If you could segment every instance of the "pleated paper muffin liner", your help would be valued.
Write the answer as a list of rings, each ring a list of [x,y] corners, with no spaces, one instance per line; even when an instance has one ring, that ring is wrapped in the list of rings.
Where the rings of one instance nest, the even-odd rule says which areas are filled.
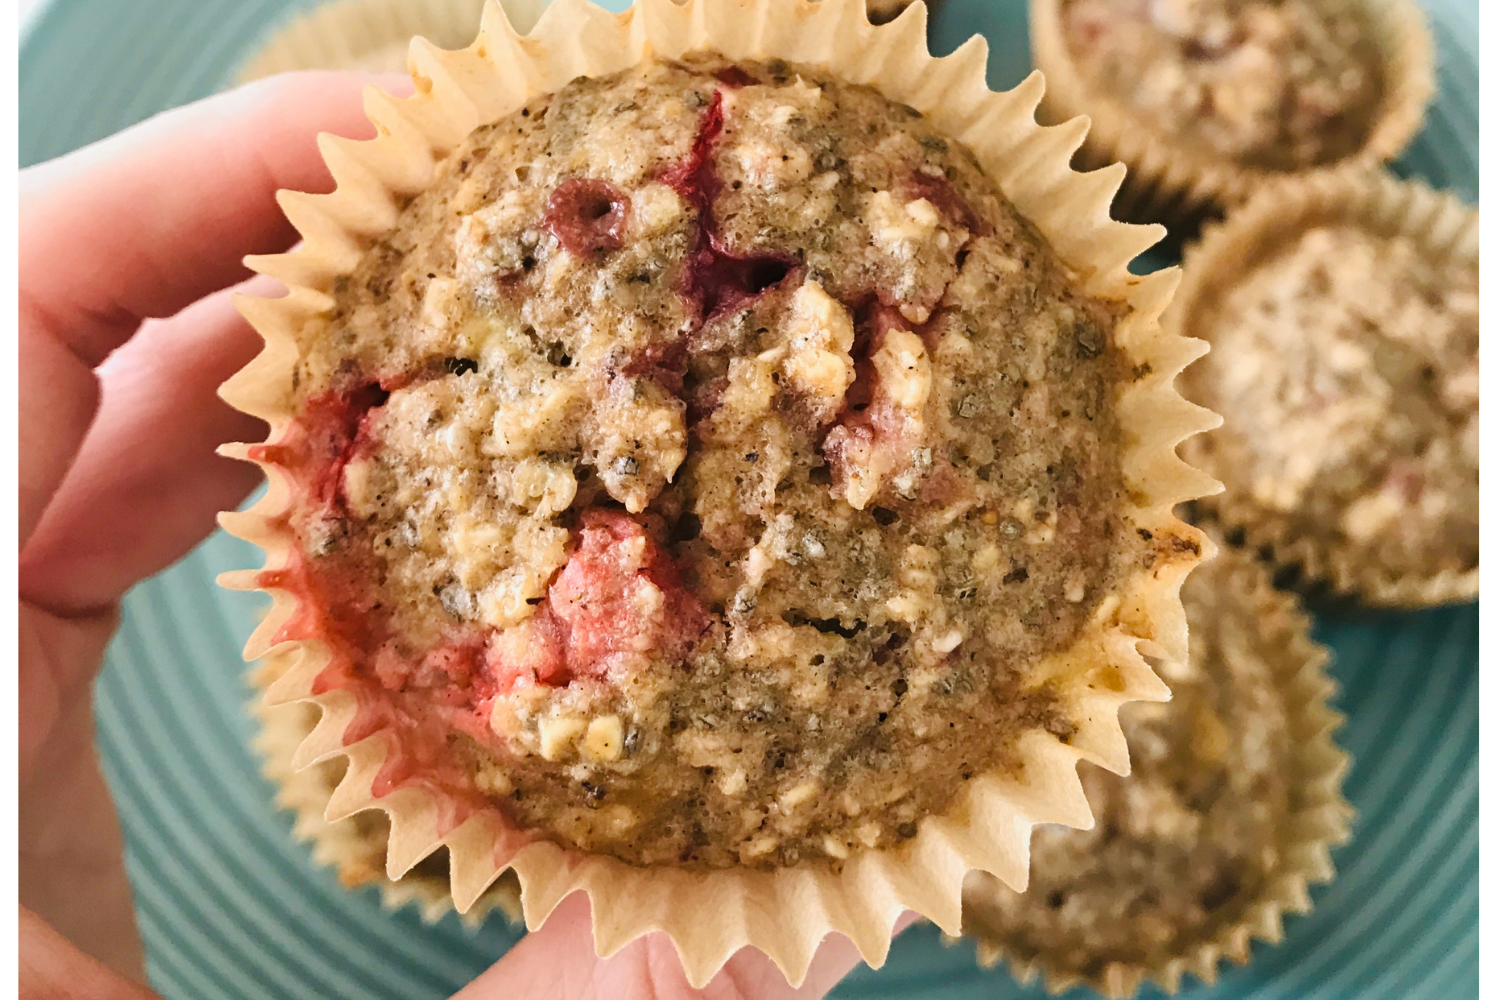
[[[417,93],[400,101],[371,87],[365,105],[380,134],[367,143],[322,136],[321,147],[338,186],[329,196],[282,191],[281,204],[304,238],[293,252],[248,261],[291,288],[284,299],[243,298],[240,308],[266,341],[265,351],[220,390],[230,404],[270,422],[272,443],[289,430],[297,330],[331,306],[333,281],[353,270],[371,239],[396,225],[400,201],[429,185],[438,162],[469,133],[581,75],[602,76],[657,58],[713,51],[733,60],[772,59],[811,65],[923,111],[946,134],[966,143],[1019,212],[1034,223],[1089,293],[1129,304],[1114,337],[1138,376],[1117,391],[1127,523],[1155,539],[1153,561],[1122,580],[1072,647],[1034,666],[1035,683],[1051,683],[1079,728],[1069,745],[1039,728],[1016,738],[1022,769],[975,775],[948,811],[922,820],[916,835],[892,849],[856,851],[838,871],[813,861],[778,870],[643,868],[531,838],[490,809],[475,813],[454,829],[441,829],[435,794],[408,786],[377,798],[370,786],[393,744],[386,730],[345,746],[356,700],[348,691],[312,692],[329,654],[320,641],[282,642],[277,637],[297,609],[296,598],[257,570],[225,575],[225,585],[270,592],[274,606],[247,646],[247,656],[292,655],[292,666],[267,694],[271,703],[314,701],[325,713],[296,756],[297,767],[345,755],[349,770],[329,802],[330,819],[377,807],[390,817],[388,871],[395,877],[441,846],[449,848],[455,904],[466,910],[507,867],[519,875],[526,926],[536,928],[565,896],[581,889],[591,896],[596,949],[607,956],[640,935],[660,929],[672,938],[693,984],[703,984],[742,946],[766,952],[793,984],[801,982],[818,943],[830,932],[846,935],[873,967],[883,963],[897,915],[911,908],[956,934],[964,874],[978,868],[1024,888],[1030,828],[1045,821],[1084,826],[1091,821],[1075,769],[1082,758],[1123,773],[1129,763],[1116,714],[1121,702],[1167,696],[1143,655],[1179,660],[1186,655],[1186,628],[1177,588],[1209,544],[1202,533],[1175,518],[1173,505],[1218,487],[1175,454],[1181,440],[1217,424],[1217,417],[1179,397],[1172,379],[1205,345],[1161,330],[1158,320],[1179,280],[1175,270],[1134,277],[1126,264],[1163,235],[1160,227],[1129,226],[1109,219],[1109,204],[1125,173],[1122,166],[1080,175],[1068,166],[1088,127],[1082,120],[1044,129],[1033,118],[1045,85],[1037,73],[1011,92],[993,93],[985,85],[986,45],[976,37],[942,60],[926,52],[925,8],[919,3],[885,26],[871,26],[861,0],[693,0],[644,0],[620,16],[577,0],[558,0],[528,36],[518,36],[497,4],[487,6],[479,38],[463,51],[446,52],[417,39],[409,56]],[[260,458],[270,486],[254,509],[222,516],[225,528],[267,550],[265,573],[283,569],[295,545],[285,518],[292,500],[286,471],[246,444],[225,453]]]
[[[388,876],[385,864],[388,830],[384,815],[349,817],[331,822],[325,816],[328,803],[346,768],[337,757],[299,770],[293,763],[296,751],[315,727],[321,712],[314,703],[267,704],[263,693],[285,670],[290,658],[271,656],[260,662],[251,679],[259,695],[250,708],[260,727],[252,743],[262,759],[262,775],[276,786],[276,804],[294,814],[293,836],[310,845],[312,858],[317,864],[335,869],[341,883],[350,889],[371,884],[378,890],[383,906],[392,911],[415,906],[424,921],[432,924],[455,910],[448,875],[416,867],[395,881]],[[477,927],[491,912],[499,910],[512,924],[521,922],[519,887],[512,876],[501,876],[461,917],[466,926]]]
[[[473,40],[479,27],[485,0],[336,0],[303,13],[273,32],[246,58],[235,77],[242,83],[283,72],[320,69],[400,72],[404,70],[412,37],[421,36],[441,47],[458,48]],[[546,4],[546,0],[500,0],[513,25],[523,32],[534,26]]]
[[[275,31],[252,52],[235,75],[240,84],[284,72],[321,69],[397,72],[405,69],[411,39],[418,35],[443,48],[461,48],[476,36],[485,0],[336,0],[302,14]],[[499,0],[513,27],[523,33],[532,29],[546,5],[546,0]],[[871,19],[878,24],[892,19],[913,0],[866,0]],[[929,8],[942,1],[930,0]]]
[[[1062,19],[1063,0],[1029,0],[1031,43],[1034,64],[1047,76],[1048,90],[1042,109],[1042,121],[1059,121],[1088,114],[1093,122],[1081,156],[1086,167],[1123,161],[1130,171],[1116,208],[1120,218],[1190,226],[1243,202],[1268,181],[1325,169],[1373,167],[1396,158],[1422,126],[1427,106],[1436,92],[1433,42],[1424,13],[1413,0],[1350,0],[1361,12],[1380,57],[1382,95],[1364,142],[1357,151],[1337,161],[1294,172],[1273,170],[1214,156],[1149,126],[1125,103],[1108,94],[1094,93],[1084,79],[1067,44]]]
[[[1225,959],[1243,966],[1250,960],[1252,939],[1277,944],[1283,939],[1283,915],[1310,911],[1309,885],[1328,883],[1335,875],[1330,849],[1349,841],[1354,812],[1340,790],[1351,760],[1331,736],[1343,723],[1343,716],[1329,706],[1338,687],[1328,674],[1329,651],[1310,638],[1310,620],[1294,595],[1274,589],[1267,569],[1247,554],[1225,547],[1215,558],[1214,585],[1225,601],[1253,615],[1259,635],[1275,653],[1268,663],[1287,715],[1289,812],[1281,824],[1276,868],[1249,898],[1231,903],[1238,912],[1192,944],[1152,965],[1112,961],[1095,976],[1083,976],[1060,956],[1019,948],[998,918],[981,905],[987,895],[1010,891],[984,877],[974,877],[967,888],[964,932],[975,940],[978,963],[990,968],[1004,960],[1021,983],[1030,983],[1040,977],[1048,992],[1055,995],[1082,983],[1113,1000],[1133,997],[1147,979],[1169,993],[1177,993],[1186,972],[1211,985]]]
[[[1267,249],[1286,245],[1308,227],[1333,222],[1354,223],[1386,237],[1406,236],[1437,261],[1478,265],[1479,243],[1478,211],[1448,193],[1440,193],[1417,181],[1400,181],[1383,172],[1342,171],[1272,185],[1222,223],[1206,230],[1201,241],[1190,249],[1185,259],[1183,284],[1165,320],[1169,329],[1186,333],[1201,332],[1200,311],[1218,301],[1221,294],[1252,267]],[[1425,575],[1397,573],[1362,557],[1358,550],[1300,532],[1293,518],[1265,506],[1242,492],[1232,489],[1197,503],[1198,510],[1218,522],[1229,539],[1266,555],[1279,566],[1295,571],[1299,587],[1327,589],[1334,596],[1353,597],[1370,606],[1417,608],[1470,600],[1478,596],[1480,571],[1444,569]],[[1183,454],[1189,461],[1213,471],[1213,459],[1205,438],[1184,443]]]
[[[866,5],[871,21],[878,24],[892,20],[914,1],[912,0],[867,0]],[[929,10],[934,10],[941,4],[943,0],[926,0]]]

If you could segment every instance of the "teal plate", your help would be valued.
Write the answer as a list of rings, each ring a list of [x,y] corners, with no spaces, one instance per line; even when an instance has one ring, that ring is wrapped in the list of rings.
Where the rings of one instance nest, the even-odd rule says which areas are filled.
[[[221,570],[257,565],[259,550],[218,533],[174,567],[132,590],[98,687],[99,737],[109,781],[119,805],[152,983],[169,1000],[444,998],[500,956],[519,936],[498,916],[471,932],[454,917],[426,926],[413,910],[384,912],[374,890],[348,892],[292,838],[290,816],[276,810],[249,745],[248,691],[239,654],[259,608],[255,597],[221,591],[212,582]],[[1181,995],[1199,1000],[1459,999],[1478,996],[1478,604],[1421,613],[1318,617],[1317,636],[1337,652],[1333,671],[1344,687],[1337,703],[1350,717],[1339,739],[1356,757],[1345,791],[1360,812],[1354,840],[1335,854],[1339,879],[1313,892],[1314,912],[1289,919],[1285,944],[1256,947],[1249,967],[1230,967],[1212,988],[1192,981]],[[265,31],[311,0],[54,0],[31,21],[20,55],[20,162],[26,166],[66,152],[153,114],[218,90]],[[1428,125],[1396,169],[1477,201],[1477,0],[1429,0],[1440,59],[1441,93]],[[859,969],[834,992],[840,998],[907,997],[955,1000],[1043,997],[1039,987],[1021,988],[1002,970],[978,970],[971,946],[944,947],[934,927],[922,925],[899,938],[884,970]],[[931,25],[934,49],[945,53],[976,31],[990,40],[990,83],[997,88],[1015,85],[1029,69],[1024,0],[945,0]]]

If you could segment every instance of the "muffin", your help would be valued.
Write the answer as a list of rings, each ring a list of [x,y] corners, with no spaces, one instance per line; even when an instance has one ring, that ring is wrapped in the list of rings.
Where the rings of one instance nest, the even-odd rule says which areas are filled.
[[[899,909],[910,905],[955,928],[964,868],[1024,878],[1025,829],[1036,821],[1084,822],[1074,765],[1080,756],[1119,768],[1118,703],[1165,693],[1140,654],[1184,655],[1178,582],[1203,553],[1202,535],[1173,518],[1170,505],[1212,487],[1170,450],[1211,419],[1170,389],[1196,347],[1155,327],[1173,277],[1132,278],[1124,267],[1155,234],[1109,221],[1098,181],[1075,182],[1063,150],[1028,119],[1038,91],[989,96],[970,47],[946,64],[912,54],[864,85],[853,55],[921,41],[908,23],[872,28],[856,4],[651,4],[619,18],[581,7],[547,16],[523,48],[493,6],[479,41],[460,54],[413,46],[418,96],[388,105],[373,149],[330,143],[339,194],[283,198],[313,245],[256,264],[295,285],[287,300],[245,302],[269,348],[224,394],[273,423],[268,442],[236,451],[268,469],[268,499],[225,524],[268,548],[267,569],[231,581],[269,591],[278,605],[249,648],[297,653],[271,699],[316,701],[325,712],[297,759],[350,758],[329,815],[379,807],[391,816],[387,866],[392,876],[446,844],[460,908],[507,867],[517,870],[530,925],[572,890],[592,892],[601,954],[652,928],[672,932],[696,983],[745,942],[766,948],[795,981],[825,933],[844,932],[878,963]],[[527,49],[534,88],[520,94],[501,74]],[[958,93],[974,106],[973,128],[932,110]],[[777,900],[808,891],[836,903],[790,914]],[[420,177],[398,170],[436,149]],[[367,183],[383,164],[388,197]]]
[[[1009,766],[1005,736],[1038,726],[1065,736],[1073,724],[1047,686],[1032,688],[1015,668],[1067,648],[1127,567],[1156,550],[1126,526],[1113,387],[1126,373],[1111,343],[1117,308],[1085,294],[958,146],[877,93],[795,66],[692,61],[578,81],[473,134],[339,287],[328,319],[303,331],[290,435],[259,453],[291,472],[299,499],[291,520],[299,557],[275,582],[301,596],[306,617],[285,638],[323,638],[335,656],[320,683],[354,691],[366,710],[412,734],[398,782],[419,774],[456,798],[502,803],[517,823],[561,843],[643,865],[783,865],[899,843],[921,817],[944,811],[968,773]]]
[[[1342,720],[1326,706],[1334,685],[1324,672],[1328,651],[1309,640],[1309,622],[1292,597],[1272,591],[1266,569],[1245,554],[1228,549],[1192,576],[1181,591],[1192,635],[1189,662],[1161,669],[1174,694],[1168,704],[1132,704],[1120,713],[1133,757],[1128,779],[1088,765],[1082,778],[1096,823],[1089,831],[1044,826],[1033,837],[1031,882],[1023,895],[987,877],[975,877],[965,893],[965,931],[975,937],[984,965],[1006,957],[1025,982],[1042,972],[1050,993],[1084,982],[1112,999],[1132,996],[1147,977],[1174,993],[1187,970],[1212,984],[1221,958],[1247,962],[1251,937],[1280,941],[1282,912],[1308,910],[1307,884],[1332,878],[1328,847],[1348,840],[1351,811],[1337,790],[1348,761],[1328,735]]]
[[[1212,354],[1183,375],[1187,392],[1226,415],[1224,428],[1186,447],[1226,483],[1226,493],[1204,505],[1252,545],[1268,547],[1281,562],[1300,564],[1307,583],[1327,581],[1335,590],[1381,604],[1423,604],[1471,597],[1476,593],[1479,550],[1479,343],[1477,213],[1416,184],[1380,178],[1349,177],[1267,192],[1189,253],[1177,322],[1214,345]]]
[[[1422,13],[1407,0],[1032,0],[1033,56],[1049,79],[1048,111],[1058,119],[1089,113],[1098,123],[1086,151],[1091,162],[1125,161],[1131,169],[1131,207],[1136,214],[1173,219],[1237,204],[1265,180],[1336,165],[1373,165],[1394,157],[1420,126],[1424,107],[1433,90],[1432,48]]]
[[[383,905],[393,910],[414,904],[426,921],[433,922],[453,911],[447,855],[440,853],[429,855],[396,881],[386,875],[389,820],[378,810],[364,811],[331,823],[324,815],[328,802],[347,769],[344,759],[326,760],[300,770],[292,764],[297,749],[313,730],[321,713],[316,705],[308,703],[270,706],[259,700],[251,707],[260,727],[253,744],[263,760],[263,774],[276,788],[276,804],[294,813],[293,835],[310,844],[314,862],[334,868],[340,883],[351,889],[370,885],[378,889]],[[462,917],[467,926],[475,927],[492,911],[498,909],[512,922],[520,921],[519,887],[509,871],[489,887]],[[279,675],[284,664],[272,657],[256,676],[256,688],[262,690]]]

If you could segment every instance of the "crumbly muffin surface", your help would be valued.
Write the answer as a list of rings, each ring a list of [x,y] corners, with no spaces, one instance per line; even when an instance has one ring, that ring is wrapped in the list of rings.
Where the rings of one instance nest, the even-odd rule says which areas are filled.
[[[1283,863],[1278,846],[1286,843],[1292,800],[1288,785],[1289,739],[1286,707],[1269,663],[1286,655],[1279,638],[1266,636],[1242,588],[1228,585],[1247,560],[1231,550],[1195,570],[1181,590],[1191,634],[1189,663],[1162,669],[1174,695],[1169,703],[1133,703],[1122,707],[1121,719],[1131,750],[1131,775],[1123,778],[1086,763],[1081,776],[1097,824],[1088,832],[1047,825],[1033,834],[1030,882],[1026,893],[1017,893],[988,876],[965,895],[966,924],[1022,960],[1041,956],[1058,969],[1094,980],[1113,964],[1156,967],[1244,919],[1246,904],[1257,899]]]
[[[332,655],[319,688],[354,690],[362,708],[349,740],[385,727],[397,745],[376,790],[427,782],[464,809],[496,808],[529,833],[643,865],[784,865],[900,843],[982,771],[1016,767],[1016,736],[1039,725],[1066,739],[1074,729],[1049,686],[1028,680],[1027,666],[1069,646],[1123,572],[1162,544],[1126,527],[1113,390],[1131,375],[1111,340],[1120,306],[1092,299],[959,145],[940,136],[913,110],[799,67],[669,63],[573,84],[470,136],[334,294],[335,308],[304,332],[295,382],[297,420],[267,455],[289,470],[296,498],[294,563],[269,581],[304,597],[284,637],[319,636]]]
[[[1199,327],[1214,349],[1185,375],[1196,398],[1225,416],[1224,426],[1198,443],[1211,472],[1225,481],[1226,489],[1293,523],[1299,533],[1354,552],[1394,573],[1424,576],[1445,569],[1467,571],[1478,564],[1479,390],[1478,269],[1458,263],[1434,263],[1408,238],[1385,238],[1350,224],[1310,228],[1227,290]]]
[[[1379,101],[1381,83],[1376,52],[1353,0],[1066,0],[1062,18],[1066,39],[1080,73],[1093,88],[1130,106],[1152,129],[1181,138],[1212,155],[1263,168],[1289,170],[1335,161],[1360,149]]]

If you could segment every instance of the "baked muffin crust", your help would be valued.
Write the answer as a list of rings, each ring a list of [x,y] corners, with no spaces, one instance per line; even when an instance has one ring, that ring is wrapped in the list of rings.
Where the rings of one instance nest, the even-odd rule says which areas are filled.
[[[959,145],[935,133],[915,111],[801,67],[698,62],[578,81],[473,134],[335,293],[332,313],[303,332],[291,432],[261,455],[290,470],[297,496],[295,559],[273,582],[305,598],[285,638],[317,634],[333,654],[318,686],[356,691],[362,710],[349,740],[389,725],[400,735],[376,792],[412,782],[441,786],[447,801],[502,809],[520,829],[640,865],[784,865],[902,841],[980,771],[1016,767],[1015,737],[1039,725],[1066,740],[1075,726],[1026,668],[1070,644],[1128,565],[1150,558],[1152,540],[1125,528],[1113,386],[1130,376],[1110,339],[1120,306],[1092,299]]]
[[[1380,62],[1356,0],[1064,0],[1062,25],[1079,73],[1092,89],[1120,100],[1156,132],[1172,136],[1214,156],[1266,169],[1293,170],[1336,161],[1360,149],[1374,121],[1381,95]]]
[[[1310,227],[1233,284],[1202,317],[1200,330],[1214,349],[1183,376],[1196,397],[1225,415],[1225,427],[1194,444],[1211,471],[1224,480],[1227,489],[1292,524],[1296,534],[1320,540],[1398,575],[1429,576],[1441,570],[1467,571],[1478,564],[1478,269],[1459,262],[1434,262],[1407,237],[1384,237],[1351,223]]]

